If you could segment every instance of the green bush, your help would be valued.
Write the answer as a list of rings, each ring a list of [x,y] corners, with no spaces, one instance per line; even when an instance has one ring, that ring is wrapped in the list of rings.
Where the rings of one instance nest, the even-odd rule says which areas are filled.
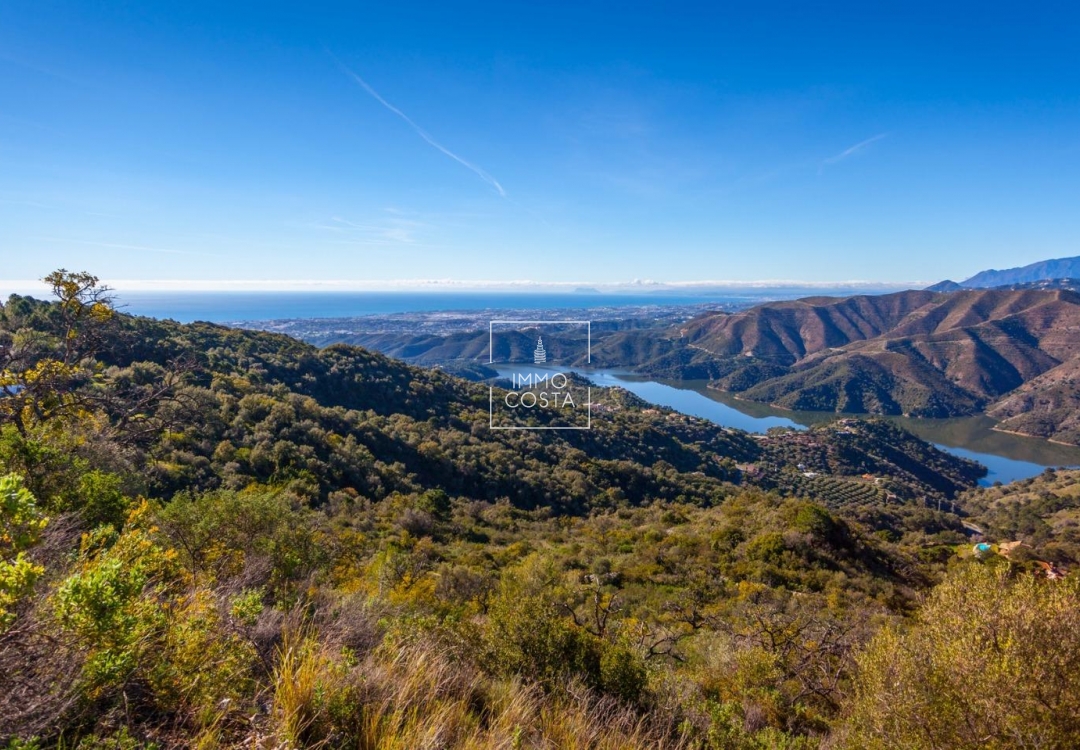
[[[14,622],[16,605],[33,590],[34,584],[44,571],[43,567],[32,562],[25,552],[37,543],[47,523],[45,516],[38,510],[34,496],[24,487],[21,477],[14,475],[0,476],[0,634]]]
[[[77,510],[79,510],[87,526],[92,527],[102,524],[111,524],[118,527],[122,524],[130,506],[130,501],[124,494],[122,488],[122,479],[117,475],[97,470],[93,470],[81,475],[77,492],[79,497]]]
[[[627,702],[639,702],[647,684],[647,672],[641,659],[636,653],[620,644],[604,643],[600,663],[600,686],[603,691]]]
[[[837,532],[837,522],[825,508],[811,503],[799,502],[790,511],[790,525],[794,530],[809,534],[818,539],[827,541],[832,540]]]
[[[782,533],[778,531],[770,531],[758,535],[747,544],[746,555],[751,560],[768,563],[779,563],[787,548]]]
[[[1080,653],[1080,583],[1074,576],[1055,582],[1025,574],[1010,579],[1007,567],[970,563],[955,571],[933,592],[912,628],[885,627],[858,659],[860,670],[841,747],[874,750],[901,747],[913,750],[1036,747],[1058,750],[1074,749],[1080,736]]]

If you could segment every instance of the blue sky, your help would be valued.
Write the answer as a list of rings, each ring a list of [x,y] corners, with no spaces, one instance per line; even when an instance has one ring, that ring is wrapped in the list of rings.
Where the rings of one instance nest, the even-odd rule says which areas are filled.
[[[34,279],[59,266],[91,270],[108,280],[382,280],[416,279],[577,281],[790,279],[903,281],[966,277],[981,269],[1080,254],[1080,14],[1067,3],[541,3],[232,3],[98,3],[7,0],[0,8],[0,279]]]

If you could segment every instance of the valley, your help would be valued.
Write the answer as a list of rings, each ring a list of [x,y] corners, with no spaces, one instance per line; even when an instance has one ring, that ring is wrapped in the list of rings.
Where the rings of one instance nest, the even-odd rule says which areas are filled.
[[[0,18],[0,750],[1078,750],[1080,746],[1080,70],[1080,3],[927,3],[161,3],[9,0]]]
[[[1002,431],[994,420],[984,416],[959,417],[938,419],[888,416],[887,420],[944,450],[980,463],[988,468],[988,475],[979,481],[987,486],[996,482],[1009,482],[1037,475],[1046,468],[1080,465],[1080,448]],[[763,433],[774,428],[802,429],[857,415],[810,411],[793,411],[741,399],[732,394],[709,387],[709,381],[666,380],[649,378],[629,371],[576,368],[572,370],[598,385],[624,388],[648,402],[720,424],[753,433]],[[495,371],[505,378],[520,368],[498,367]],[[535,368],[523,365],[520,370],[527,371]]]
[[[937,419],[986,415],[997,421],[997,430],[1075,445],[1080,442],[1080,425],[1075,418],[1080,406],[1080,295],[1068,288],[964,289],[952,292],[908,291],[873,296],[817,297],[764,303],[746,309],[704,310],[692,307],[646,308],[628,318],[626,309],[598,310],[592,340],[591,366],[628,370],[657,380],[708,381],[709,387],[741,399],[799,412],[853,413]],[[485,367],[489,348],[484,311],[470,314],[427,313],[401,318],[356,318],[333,321],[290,321],[239,323],[244,327],[285,331],[319,345],[341,342],[357,343],[416,364],[444,367],[480,381],[493,376]],[[583,367],[581,333],[549,342],[553,359]],[[580,312],[553,310],[549,315],[566,317]]]

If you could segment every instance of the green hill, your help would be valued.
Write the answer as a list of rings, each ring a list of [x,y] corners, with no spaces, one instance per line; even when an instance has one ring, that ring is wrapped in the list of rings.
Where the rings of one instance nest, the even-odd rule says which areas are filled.
[[[1080,471],[1072,470],[1048,470],[1041,475],[1004,486],[971,490],[963,495],[961,502],[990,540],[997,542],[1021,541],[1024,547],[1014,558],[1018,560],[1042,559],[1069,567],[1077,565],[1080,561]]]
[[[960,517],[936,508],[971,487],[982,470],[883,422],[848,420],[803,433],[782,430],[757,438],[643,403],[619,388],[602,390],[592,431],[493,431],[488,428],[488,387],[345,345],[319,349],[279,335],[134,318],[112,312],[91,276],[56,276],[60,304],[12,297],[0,314],[0,663],[0,745],[11,748],[380,747],[813,748],[842,729],[848,698],[863,679],[855,657],[885,623],[904,621],[948,565],[940,551],[965,539]]]

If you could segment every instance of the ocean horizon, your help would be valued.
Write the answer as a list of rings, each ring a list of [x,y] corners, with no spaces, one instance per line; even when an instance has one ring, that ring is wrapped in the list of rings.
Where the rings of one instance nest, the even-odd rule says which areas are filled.
[[[343,318],[402,313],[451,311],[589,309],[620,307],[713,305],[722,306],[747,306],[772,300],[816,296],[841,296],[872,291],[861,287],[820,288],[784,286],[689,294],[672,291],[657,291],[641,293],[500,291],[133,291],[115,290],[117,308],[126,313],[181,322],[203,321],[217,323],[313,318]],[[48,298],[45,292],[35,292],[30,296]]]

